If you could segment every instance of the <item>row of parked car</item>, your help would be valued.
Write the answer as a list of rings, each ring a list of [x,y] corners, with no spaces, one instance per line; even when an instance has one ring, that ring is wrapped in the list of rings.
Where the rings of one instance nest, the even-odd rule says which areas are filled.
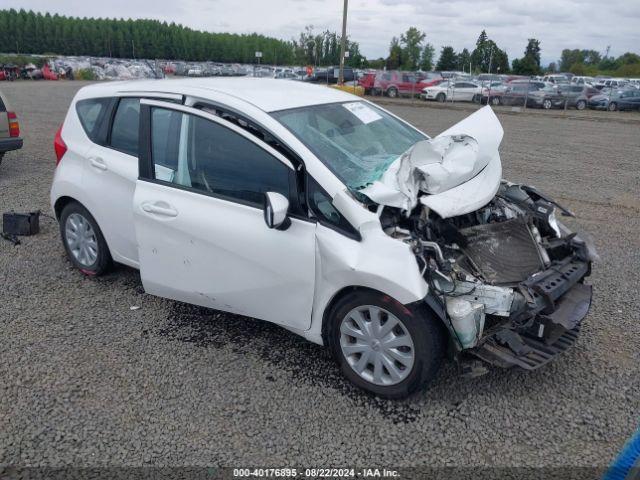
[[[493,105],[522,106],[547,109],[558,108],[575,108],[582,111],[587,108],[611,110],[629,110],[640,109],[640,82],[623,82],[608,80],[611,84],[602,83],[594,84],[579,78],[575,81],[569,81],[565,76],[563,81],[556,76],[551,80],[546,77],[535,79],[516,77],[481,76],[475,79],[460,77],[445,78],[431,74],[389,71],[365,74],[360,80],[360,85],[365,88],[365,93],[376,95],[385,95],[392,98],[400,96],[418,96],[422,99],[441,102],[452,101],[465,101]]]

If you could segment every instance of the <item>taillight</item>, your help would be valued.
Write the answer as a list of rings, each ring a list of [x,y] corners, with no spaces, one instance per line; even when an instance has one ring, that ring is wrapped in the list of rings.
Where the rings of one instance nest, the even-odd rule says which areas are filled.
[[[9,133],[10,137],[19,137],[20,135],[20,128],[17,116],[14,112],[7,112],[8,121],[9,125]]]
[[[54,147],[57,160],[56,161],[56,165],[58,165],[62,159],[67,150],[67,147],[61,136],[62,127],[61,125],[56,133],[54,141]]]

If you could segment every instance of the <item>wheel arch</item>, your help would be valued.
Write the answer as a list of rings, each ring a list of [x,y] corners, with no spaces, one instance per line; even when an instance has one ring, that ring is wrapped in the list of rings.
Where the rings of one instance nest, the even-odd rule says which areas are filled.
[[[84,205],[76,199],[70,196],[62,196],[55,200],[53,207],[56,219],[60,220],[61,213],[65,206],[66,206],[70,203],[74,202],[78,203],[82,206],[89,211],[89,209]]]
[[[367,292],[379,295],[383,298],[383,302],[387,300],[394,303],[408,314],[413,316],[423,314],[426,312],[439,320],[436,322],[441,328],[443,333],[448,337],[450,333],[440,312],[437,312],[427,301],[420,301],[409,304],[403,304],[388,294],[379,290],[369,287],[358,285],[352,285],[341,288],[333,295],[327,304],[322,315],[321,336],[324,345],[329,345],[329,328],[331,324],[330,319],[335,308],[345,297],[358,292]]]
[[[358,292],[367,292],[376,294],[393,302],[410,312],[410,310],[404,305],[389,295],[383,292],[373,288],[359,285],[352,285],[350,286],[346,286],[335,292],[326,305],[322,317],[321,335],[324,345],[328,345],[329,334],[330,318],[336,306],[346,297]]]

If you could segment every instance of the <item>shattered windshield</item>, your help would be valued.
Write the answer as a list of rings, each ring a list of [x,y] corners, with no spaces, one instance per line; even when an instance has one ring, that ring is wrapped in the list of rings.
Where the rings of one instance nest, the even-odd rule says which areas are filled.
[[[319,105],[275,112],[272,115],[299,139],[350,189],[359,189],[380,178],[391,163],[418,141],[424,140],[428,137],[378,108],[365,102],[351,102]]]

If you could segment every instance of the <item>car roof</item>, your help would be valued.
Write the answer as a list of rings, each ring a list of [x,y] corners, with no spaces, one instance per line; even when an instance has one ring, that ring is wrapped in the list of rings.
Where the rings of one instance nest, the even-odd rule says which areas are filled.
[[[86,96],[111,95],[130,92],[157,92],[182,94],[207,98],[207,92],[224,94],[246,102],[266,112],[270,112],[307,106],[360,100],[359,97],[334,88],[297,81],[248,77],[229,77],[227,78],[193,78],[150,80],[138,80],[119,82],[100,83],[89,86],[85,89]]]

